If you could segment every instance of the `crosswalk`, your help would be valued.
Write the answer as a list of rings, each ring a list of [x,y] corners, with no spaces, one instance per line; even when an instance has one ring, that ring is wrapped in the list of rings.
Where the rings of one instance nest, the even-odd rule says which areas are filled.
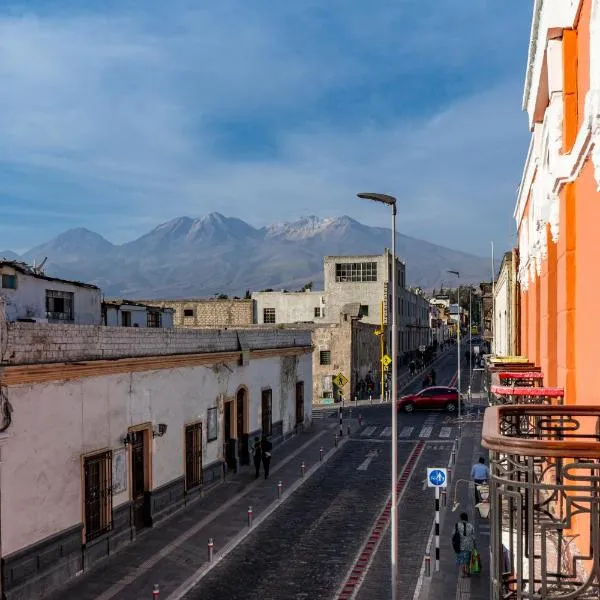
[[[424,440],[433,439],[448,440],[452,439],[455,435],[454,427],[442,426],[438,423],[429,425],[425,424],[421,426],[405,426],[401,428],[398,434],[398,439],[403,440],[420,439]],[[376,439],[380,440],[391,439],[392,434],[391,427],[375,425],[368,425],[360,431],[359,437],[363,439]]]

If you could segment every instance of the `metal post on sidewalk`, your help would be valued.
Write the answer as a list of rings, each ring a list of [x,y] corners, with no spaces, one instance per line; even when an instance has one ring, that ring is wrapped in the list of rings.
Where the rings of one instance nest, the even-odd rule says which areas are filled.
[[[371,406],[373,403],[372,394],[369,394],[369,399]]]
[[[324,448],[322,447],[321,446],[319,451],[320,457],[320,461],[324,460],[323,459],[324,452]]]
[[[438,572],[440,567],[440,491],[439,487],[435,487],[435,571]]]
[[[452,481],[452,469],[450,466],[447,470],[447,484],[448,486],[451,485]]]
[[[447,492],[445,489],[441,491],[441,505],[442,507],[446,507],[447,505]]]
[[[431,575],[431,557],[429,553],[428,552],[425,556],[424,560],[425,570],[425,577],[430,577]]]
[[[283,481],[279,480],[277,485],[278,499],[281,499],[282,493],[282,482]]]
[[[339,411],[339,434],[340,438],[343,437],[343,397],[340,402]]]
[[[214,542],[213,538],[209,538],[208,541],[208,559],[209,563],[213,563],[213,558]]]
[[[249,506],[248,509],[247,513],[248,515],[248,527],[250,528],[252,527],[253,517],[253,510],[252,506]]]
[[[304,477],[305,473],[305,465],[304,461],[302,461],[300,466],[301,476]]]
[[[152,600],[159,600],[159,596],[160,592],[159,584],[154,584],[153,589],[152,596]]]
[[[338,434],[336,434],[334,440],[335,438],[335,446],[337,449],[338,445],[339,438]]]
[[[456,447],[454,443],[453,445],[451,455],[451,460],[450,465],[453,466],[456,464]]]

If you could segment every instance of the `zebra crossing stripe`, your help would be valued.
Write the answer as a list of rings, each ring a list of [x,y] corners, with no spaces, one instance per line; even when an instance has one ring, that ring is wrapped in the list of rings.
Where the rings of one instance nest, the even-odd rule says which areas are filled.
[[[363,437],[367,437],[370,436],[376,431],[377,427],[373,426],[368,426],[370,427],[366,427],[361,433],[362,438]]]
[[[381,433],[380,433],[379,437],[391,437],[391,427],[385,427]]]
[[[451,427],[442,427],[440,430],[439,437],[442,438],[449,438],[452,430]]]
[[[404,438],[406,438],[411,436],[413,431],[414,431],[414,427],[405,426],[401,431],[399,437]]]
[[[421,431],[419,435],[420,438],[428,438],[430,437],[433,430],[434,429],[430,426],[424,426]]]

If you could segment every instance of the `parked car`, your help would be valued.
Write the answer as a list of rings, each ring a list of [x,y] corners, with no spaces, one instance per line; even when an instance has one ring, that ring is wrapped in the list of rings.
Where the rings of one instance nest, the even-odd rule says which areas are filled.
[[[398,411],[402,410],[405,412],[412,412],[419,409],[443,409],[449,412],[455,412],[458,408],[458,392],[457,388],[441,386],[433,386],[423,389],[417,393],[403,396],[399,399],[397,405]]]

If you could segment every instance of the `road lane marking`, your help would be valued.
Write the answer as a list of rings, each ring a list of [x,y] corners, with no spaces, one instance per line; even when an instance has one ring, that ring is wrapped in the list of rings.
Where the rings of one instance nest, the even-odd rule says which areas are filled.
[[[392,428],[390,427],[385,427],[381,433],[380,433],[379,437],[391,437],[391,432]]]
[[[368,468],[373,459],[379,455],[378,451],[370,451],[367,455],[367,457],[357,468],[358,471],[366,471]]]
[[[439,434],[439,437],[444,438],[448,438],[450,437],[452,428],[450,427],[442,427]]]
[[[414,427],[405,426],[401,431],[399,437],[404,438],[406,438],[411,436],[413,431],[414,431]]]
[[[362,438],[363,437],[367,437],[370,436],[376,431],[377,427],[373,426],[368,426],[370,427],[366,427],[361,433]]]
[[[430,437],[433,430],[433,427],[429,426],[424,426],[421,430],[421,431],[419,435],[420,438],[428,438]]]

